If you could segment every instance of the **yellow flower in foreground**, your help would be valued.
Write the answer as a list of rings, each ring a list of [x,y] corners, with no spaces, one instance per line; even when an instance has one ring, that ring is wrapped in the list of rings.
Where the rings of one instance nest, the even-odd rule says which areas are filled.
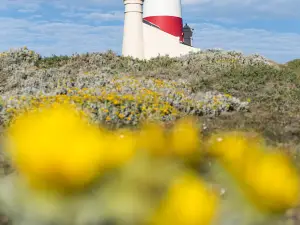
[[[115,131],[114,133],[109,133],[106,137],[107,142],[109,143],[108,147],[105,152],[105,166],[112,168],[115,167],[121,166],[132,158],[136,152],[136,135],[132,131],[124,129],[120,129],[122,130]]]
[[[243,153],[248,144],[243,133],[233,132],[229,132],[227,133],[221,133],[213,134],[210,138],[207,143],[208,151],[211,155],[222,158],[229,158],[227,159],[240,158],[240,154]]]
[[[300,196],[300,178],[297,169],[293,167],[291,163],[285,155],[277,153],[269,153],[262,157],[252,164],[252,166],[248,168],[246,178],[246,184],[248,188],[246,190],[252,199],[260,207],[265,210],[276,212],[283,212],[288,209],[294,207],[299,204]]]
[[[197,126],[195,121],[191,118],[185,118],[176,122],[169,135],[168,141],[169,141],[171,151],[176,155],[180,156],[184,156],[193,154],[195,153],[199,150],[201,142],[200,135],[200,130]]]
[[[218,198],[213,192],[209,190],[205,187],[205,183],[198,178],[198,177],[191,174],[186,174],[174,180],[176,181],[171,185],[166,197],[162,200],[161,204],[158,210],[155,214],[151,221],[152,225],[168,225],[172,224],[181,225],[206,225],[210,224],[215,217],[218,203]]]
[[[106,142],[101,138],[101,134],[97,128],[88,125],[82,121],[76,113],[67,106],[61,106],[56,109],[43,108],[41,112],[30,113],[19,117],[13,125],[8,130],[11,146],[9,149],[14,163],[20,174],[27,178],[32,185],[42,187],[71,188],[80,188],[90,183],[99,174],[99,166],[103,161],[103,151],[106,147]]]
[[[218,158],[223,164],[225,166],[233,172],[236,173],[242,173],[245,166],[260,157],[261,154],[263,154],[263,146],[261,143],[261,137],[250,137],[245,134],[247,133],[239,132],[226,132],[224,133],[215,134],[210,137],[207,143],[208,152],[212,155]]]
[[[137,146],[139,149],[147,151],[156,156],[161,155],[159,156],[165,155],[163,156],[169,155],[169,152],[167,148],[167,141],[165,136],[165,132],[164,127],[158,124],[150,123],[149,124],[145,124],[141,130],[139,135],[138,137],[138,141]]]

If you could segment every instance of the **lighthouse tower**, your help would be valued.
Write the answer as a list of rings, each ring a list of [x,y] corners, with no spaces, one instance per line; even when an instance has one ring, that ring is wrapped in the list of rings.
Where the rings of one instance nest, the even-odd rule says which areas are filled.
[[[143,19],[155,25],[161,29],[163,31],[172,35],[176,37],[179,37],[180,41],[183,41],[183,26],[182,17],[181,0],[145,0],[144,6]]]
[[[186,39],[190,38],[185,29],[185,35],[183,35],[183,28],[181,12],[181,0],[123,0],[125,7],[125,9],[123,43],[122,56],[128,56],[139,59],[146,59],[146,60],[160,56],[178,57],[182,55],[185,55],[191,52],[198,52],[201,50],[193,47],[186,43]]]
[[[123,56],[131,56],[135,58],[143,59],[144,57],[143,28],[143,4],[144,0],[124,0],[125,9],[124,26],[123,43],[122,52]]]

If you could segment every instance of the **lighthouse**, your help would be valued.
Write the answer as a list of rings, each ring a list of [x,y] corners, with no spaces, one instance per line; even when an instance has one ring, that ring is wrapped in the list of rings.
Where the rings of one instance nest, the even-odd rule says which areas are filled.
[[[183,41],[183,26],[182,17],[181,0],[146,0],[144,6],[143,19],[157,26],[163,31],[169,34],[180,38],[180,41]]]
[[[123,0],[125,8],[124,19],[124,28],[122,54],[124,56],[130,56],[139,59],[149,59],[167,55],[171,57],[178,57],[193,52],[199,52],[200,48],[195,48],[186,43],[184,39],[181,0]]]
[[[144,0],[124,0],[125,10],[124,15],[125,13],[124,20],[124,26],[123,43],[122,52],[123,56],[132,56],[135,58],[143,59],[144,58],[143,35],[143,22],[142,18],[143,8],[143,4]]]

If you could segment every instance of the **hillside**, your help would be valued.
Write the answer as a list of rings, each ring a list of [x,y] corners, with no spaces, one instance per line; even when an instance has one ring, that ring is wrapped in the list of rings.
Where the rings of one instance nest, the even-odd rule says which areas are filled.
[[[43,58],[37,53],[26,48],[11,50],[0,54],[0,91],[1,95],[0,110],[0,122],[2,129],[6,128],[20,112],[38,108],[45,105],[54,105],[58,103],[70,102],[75,105],[81,114],[87,116],[92,123],[103,124],[111,128],[130,127],[137,127],[145,120],[156,120],[169,124],[186,115],[195,115],[201,122],[203,131],[205,136],[215,131],[228,130],[239,130],[259,132],[264,136],[269,144],[281,147],[293,156],[296,162],[300,166],[299,154],[300,150],[300,81],[299,60],[294,60],[283,65],[277,64],[258,55],[245,56],[237,52],[228,52],[217,50],[209,50],[178,58],[160,57],[147,61],[134,60],[127,57],[121,57],[110,51],[103,53],[74,54],[73,56],[55,56]],[[1,167],[10,167],[1,157]]]
[[[160,96],[158,100],[175,107],[180,113],[200,115],[208,132],[218,129],[244,129],[262,132],[267,138],[273,142],[298,144],[300,135],[299,111],[300,107],[300,74],[296,72],[298,68],[293,62],[279,66],[257,55],[247,57],[238,52],[227,52],[216,50],[211,50],[179,58],[160,57],[146,62],[118,56],[112,52],[100,53],[92,53],[70,56],[56,56],[43,58],[38,54],[27,49],[21,49],[1,54],[0,75],[0,92],[6,105],[15,105],[4,100],[15,95],[37,95],[41,93],[50,96],[66,93],[68,88],[93,89],[94,94],[104,91],[108,94],[112,92],[119,96],[126,94],[133,95],[145,88]],[[214,96],[221,100],[214,105]],[[101,116],[95,120],[104,120]],[[173,119],[164,117],[164,121]],[[152,105],[151,99],[147,106]],[[163,84],[158,84],[161,80]]]

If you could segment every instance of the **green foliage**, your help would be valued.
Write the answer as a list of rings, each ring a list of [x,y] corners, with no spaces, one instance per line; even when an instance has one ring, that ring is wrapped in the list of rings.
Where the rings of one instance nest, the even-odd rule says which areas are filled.
[[[198,76],[192,77],[191,82],[192,87],[194,91],[203,90],[215,90],[228,93],[239,98],[247,98],[251,99],[251,103],[250,112],[245,114],[243,113],[216,118],[214,122],[208,121],[212,124],[211,129],[219,129],[223,127],[234,129],[246,129],[253,130],[264,133],[267,137],[276,142],[296,141],[298,143],[299,139],[300,129],[298,119],[298,113],[300,109],[300,74],[286,67],[279,68],[269,65],[260,64],[255,66],[251,65],[242,66],[244,65],[235,66],[226,71],[221,71],[212,75],[207,75],[203,73]]]
[[[36,63],[35,65],[40,68],[45,68],[58,67],[64,65],[70,58],[69,56],[65,55],[57,56],[55,55],[51,55],[53,56],[41,58],[40,60],[36,61]]]
[[[294,60],[287,62],[287,66],[291,68],[292,69],[296,68],[300,68],[300,59],[294,59]]]
[[[298,73],[299,75],[300,71],[300,59],[295,59],[291,61],[290,61],[286,64],[288,68],[289,68]]]

